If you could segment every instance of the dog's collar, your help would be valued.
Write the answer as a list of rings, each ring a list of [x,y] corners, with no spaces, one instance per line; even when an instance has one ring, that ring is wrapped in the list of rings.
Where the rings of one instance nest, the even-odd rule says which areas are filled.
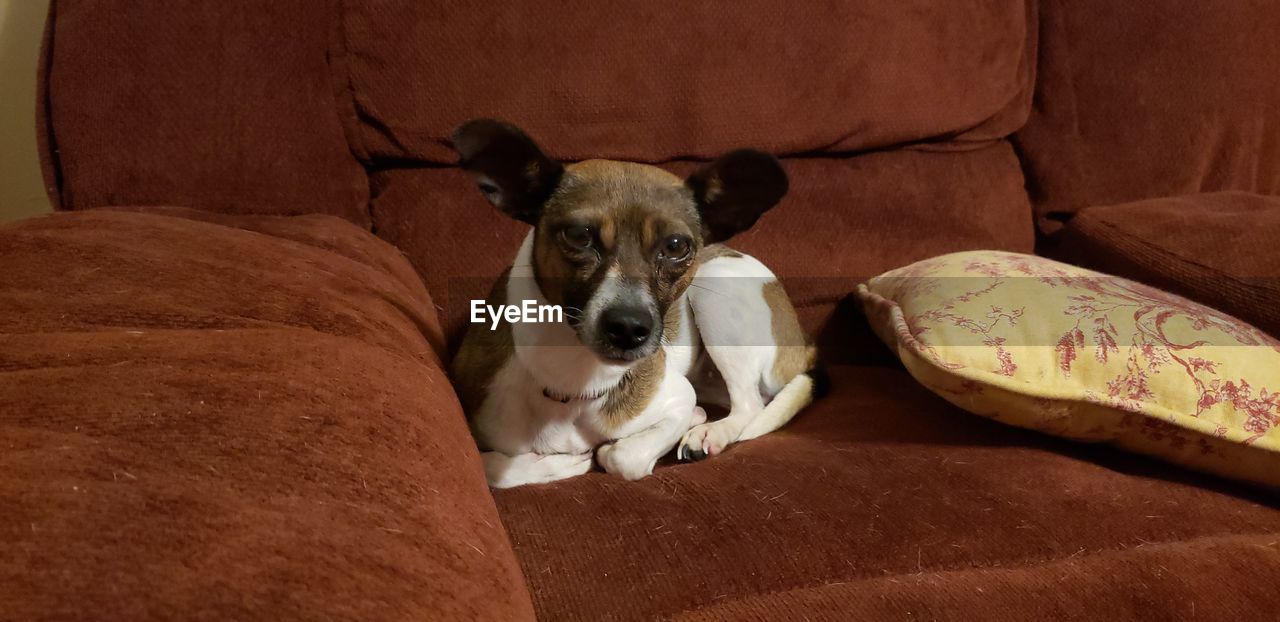
[[[564,404],[574,401],[593,401],[604,396],[614,389],[623,385],[631,375],[629,370],[619,381],[610,386],[591,393],[579,394],[567,394],[561,393],[550,388],[544,387],[542,391],[543,396],[550,400]]]

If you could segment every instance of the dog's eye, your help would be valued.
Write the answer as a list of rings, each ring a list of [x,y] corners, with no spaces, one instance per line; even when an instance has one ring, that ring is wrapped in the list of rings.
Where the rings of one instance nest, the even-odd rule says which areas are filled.
[[[584,250],[591,247],[594,239],[593,233],[590,227],[584,226],[568,226],[561,230],[560,236],[564,243],[571,248],[579,250]]]
[[[681,261],[687,259],[692,250],[692,245],[690,239],[683,235],[676,234],[668,237],[663,241],[660,253],[663,258],[674,261]]]

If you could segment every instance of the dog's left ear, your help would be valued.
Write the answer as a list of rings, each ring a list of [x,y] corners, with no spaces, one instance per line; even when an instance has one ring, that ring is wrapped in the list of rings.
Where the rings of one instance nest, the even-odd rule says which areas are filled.
[[[454,132],[451,138],[454,147],[460,156],[460,166],[471,174],[490,202],[509,216],[533,225],[537,224],[543,205],[558,185],[563,173],[563,166],[545,155],[535,142],[516,126],[493,119],[475,119],[465,123]]]
[[[755,150],[744,149],[730,152],[688,177],[686,183],[697,202],[703,226],[703,236],[706,243],[722,242],[754,225],[760,216],[774,206],[787,192],[789,187],[787,175],[776,158],[769,154]]]

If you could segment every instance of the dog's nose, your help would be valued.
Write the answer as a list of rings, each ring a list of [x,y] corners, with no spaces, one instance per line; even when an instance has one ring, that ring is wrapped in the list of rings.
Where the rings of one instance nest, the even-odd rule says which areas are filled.
[[[652,320],[649,313],[645,309],[634,307],[614,307],[605,310],[602,314],[601,319],[602,328],[605,336],[611,345],[622,350],[629,350],[643,344],[649,337],[652,331]]]

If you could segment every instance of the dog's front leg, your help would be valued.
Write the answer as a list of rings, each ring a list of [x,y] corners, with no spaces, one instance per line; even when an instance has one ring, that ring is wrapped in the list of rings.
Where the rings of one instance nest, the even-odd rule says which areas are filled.
[[[493,488],[507,488],[524,485],[551,482],[587,473],[592,468],[592,454],[589,452],[581,454],[547,454],[525,453],[511,456],[495,451],[482,452],[486,476],[489,486]]]
[[[670,386],[664,388],[659,397],[665,396],[665,399],[656,399],[637,420],[644,421],[656,418],[654,423],[612,443],[601,446],[596,450],[597,462],[608,472],[630,480],[636,480],[651,474],[658,459],[672,450],[683,435],[691,426],[705,421],[706,414],[696,404],[692,387],[684,377],[669,378]]]
[[[763,354],[763,348],[755,346],[716,346],[708,345],[706,350],[723,377],[730,401],[730,413],[720,420],[693,426],[681,441],[677,456],[683,460],[698,460],[718,454],[738,440],[743,431],[764,409],[765,404],[760,393],[760,358]]]
[[[688,428],[698,420],[705,421],[705,414],[700,407],[689,406],[681,416],[676,413],[637,433],[601,447],[597,450],[597,460],[605,471],[629,480],[636,480],[651,474],[658,459],[672,450]]]

